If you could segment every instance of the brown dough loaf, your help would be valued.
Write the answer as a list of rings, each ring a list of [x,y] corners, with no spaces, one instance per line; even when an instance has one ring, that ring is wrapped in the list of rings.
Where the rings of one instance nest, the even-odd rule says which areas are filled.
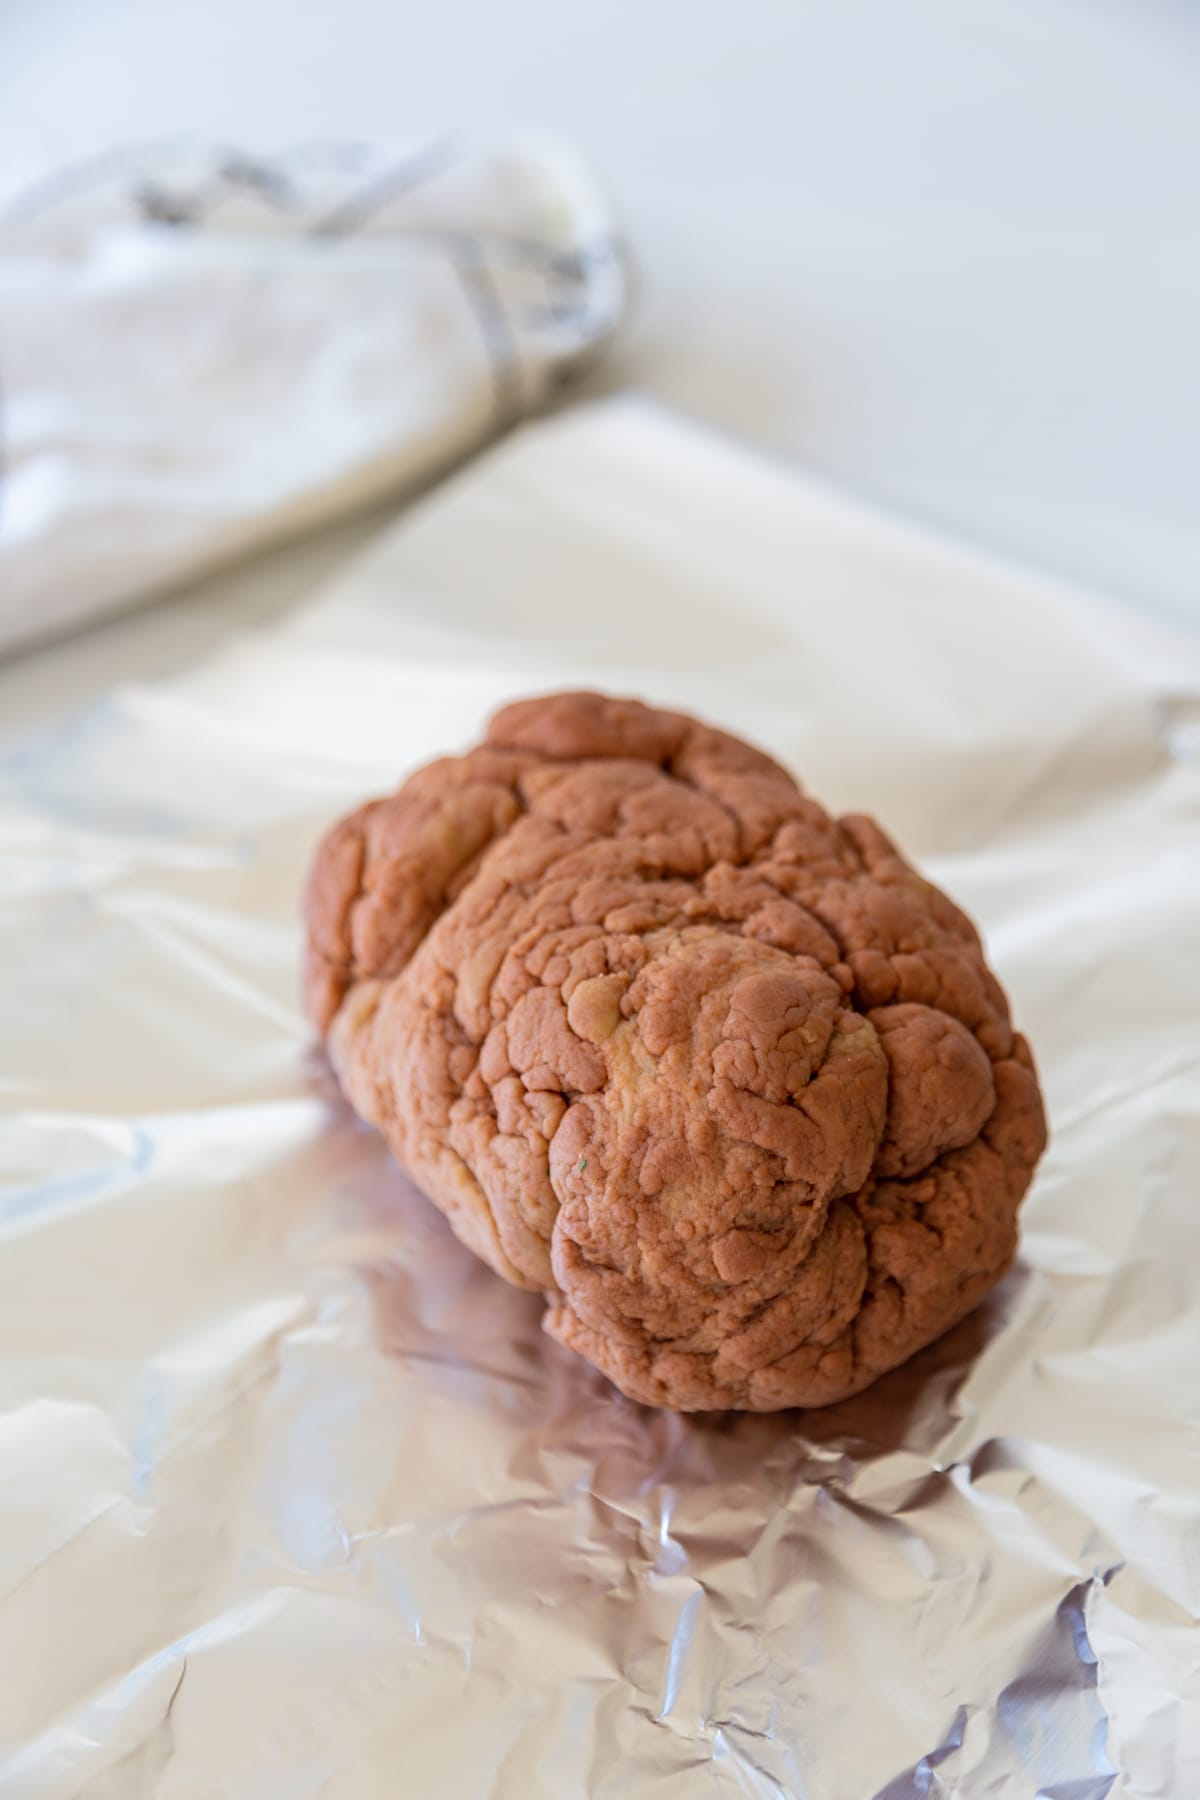
[[[338,824],[319,847],[307,892],[307,999],[347,1095],[469,1246],[508,1280],[546,1295],[545,1327],[639,1401],[691,1410],[826,1405],[858,1391],[963,1318],[1005,1271],[1015,1250],[1015,1214],[1046,1140],[1035,1068],[968,918],[913,870],[869,817],[832,818],[767,756],[684,715],[583,692],[522,701],[497,714],[481,747],[422,768],[392,797],[372,802]]]

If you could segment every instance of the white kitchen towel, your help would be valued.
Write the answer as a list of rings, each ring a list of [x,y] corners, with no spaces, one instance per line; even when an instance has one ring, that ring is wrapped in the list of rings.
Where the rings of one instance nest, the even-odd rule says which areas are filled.
[[[624,260],[607,206],[590,174],[571,149],[546,136],[451,134],[396,155],[356,142],[314,143],[267,157],[191,142],[124,148],[0,194],[0,653],[97,617],[272,539],[418,483],[532,409],[608,340],[623,310]]]

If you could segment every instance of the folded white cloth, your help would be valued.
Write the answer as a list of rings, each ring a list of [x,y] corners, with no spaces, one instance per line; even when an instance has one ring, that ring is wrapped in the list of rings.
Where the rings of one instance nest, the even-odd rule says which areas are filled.
[[[123,149],[28,185],[0,200],[0,653],[90,619],[285,532],[321,521],[428,476],[529,410],[610,336],[623,309],[623,260],[606,205],[587,170],[564,144],[539,136],[456,134],[396,156],[356,143],[313,144],[266,158],[193,142]]]

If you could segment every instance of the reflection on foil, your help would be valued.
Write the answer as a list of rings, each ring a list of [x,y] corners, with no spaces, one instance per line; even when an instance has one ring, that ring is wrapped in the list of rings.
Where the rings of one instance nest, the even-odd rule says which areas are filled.
[[[1200,1792],[1200,1492],[1195,1371],[1200,1364],[1195,1198],[1200,1191],[1200,767],[1160,751],[1138,795],[1111,786],[1106,763],[1085,806],[1089,750],[1067,755],[1053,733],[1089,731],[1088,661],[1073,665],[1072,714],[1051,710],[1036,753],[1070,785],[1025,832],[988,821],[988,784],[965,785],[971,828],[950,817],[937,874],[983,918],[1045,1072],[1055,1135],[1025,1212],[1021,1260],[977,1315],[863,1396],[817,1414],[689,1418],[637,1408],[540,1332],[541,1302],[505,1285],[471,1257],[340,1102],[296,1007],[297,891],[316,832],[362,793],[471,729],[508,679],[470,689],[467,728],[430,726],[427,671],[321,655],[281,633],[171,687],[131,694],[5,768],[0,806],[1,1075],[7,1114],[0,1142],[0,1789],[5,1800],[393,1800],[398,1795],[544,1800],[710,1795],[842,1800],[962,1795],[1185,1800]],[[784,709],[767,699],[759,735],[799,763]],[[347,757],[348,721],[388,753],[378,770]],[[693,668],[683,701],[721,713]],[[892,777],[903,747],[877,751]]]
[[[1160,711],[1160,728],[1163,741],[1170,755],[1181,761],[1191,761],[1200,757],[1200,701],[1191,696],[1170,696],[1162,701]]]

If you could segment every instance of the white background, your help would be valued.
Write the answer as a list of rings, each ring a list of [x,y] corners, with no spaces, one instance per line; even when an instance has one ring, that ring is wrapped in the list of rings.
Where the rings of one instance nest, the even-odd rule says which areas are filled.
[[[565,131],[593,159],[619,201],[639,262],[640,294],[633,332],[592,386],[636,385],[897,508],[1175,619],[1200,616],[1200,7],[1188,0],[622,0],[584,7],[557,0],[205,0],[0,0],[0,154],[43,142],[74,151],[145,133],[196,128],[266,147],[332,131],[396,140],[456,122],[547,124]],[[359,535],[352,531],[217,585],[150,624],[108,626],[71,651],[26,660],[21,693],[55,701],[82,665],[151,668],[312,585]]]

